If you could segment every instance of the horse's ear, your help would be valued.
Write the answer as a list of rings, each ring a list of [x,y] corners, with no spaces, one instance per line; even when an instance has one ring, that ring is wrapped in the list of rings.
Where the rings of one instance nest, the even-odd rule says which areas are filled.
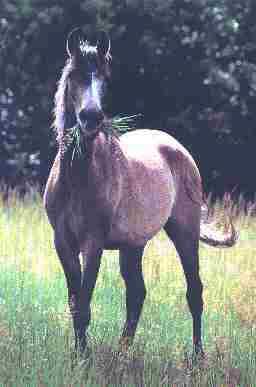
[[[80,27],[73,29],[68,35],[66,45],[66,49],[69,56],[71,57],[75,55],[76,55],[76,53],[80,52],[80,46],[81,42],[86,40],[86,39],[85,35]]]
[[[111,44],[110,39],[108,35],[105,31],[101,31],[98,33],[97,46],[98,52],[104,56],[105,56],[108,61],[111,59],[111,54],[110,52],[111,48]]]

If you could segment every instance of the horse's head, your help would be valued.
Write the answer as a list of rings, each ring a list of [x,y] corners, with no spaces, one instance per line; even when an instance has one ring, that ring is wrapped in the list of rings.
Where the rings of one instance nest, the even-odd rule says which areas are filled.
[[[77,28],[70,33],[67,40],[67,51],[72,63],[72,69],[69,73],[67,81],[67,103],[69,107],[75,114],[76,120],[83,134],[90,136],[94,135],[99,129],[104,117],[102,106],[102,100],[105,80],[110,74],[110,70],[109,66],[111,57],[110,52],[110,41],[106,33],[101,32],[94,44],[87,39],[81,29]]]

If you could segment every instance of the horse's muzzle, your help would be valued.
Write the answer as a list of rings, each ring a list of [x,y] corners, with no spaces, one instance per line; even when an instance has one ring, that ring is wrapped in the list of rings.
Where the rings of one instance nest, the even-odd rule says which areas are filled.
[[[104,118],[104,113],[100,110],[88,110],[84,109],[80,111],[79,116],[79,121],[81,129],[87,132],[93,131],[99,127],[102,122]]]

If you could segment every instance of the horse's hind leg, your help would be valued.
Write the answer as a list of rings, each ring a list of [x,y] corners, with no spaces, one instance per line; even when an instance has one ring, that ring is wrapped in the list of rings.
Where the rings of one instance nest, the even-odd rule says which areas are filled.
[[[120,269],[122,277],[125,283],[126,289],[126,309],[127,315],[120,342],[121,346],[126,347],[132,343],[134,337],[141,312],[146,295],[146,290],[143,277],[142,268],[142,259],[144,247],[140,248],[131,248],[128,247],[120,249]]]
[[[169,219],[164,228],[170,238],[173,242],[180,257],[187,283],[187,292],[186,294],[189,307],[193,320],[193,340],[194,350],[196,354],[203,353],[201,335],[201,317],[203,310],[203,305],[202,292],[203,288],[199,273],[199,254],[198,256],[200,225],[200,213],[197,207],[193,214],[192,207],[185,220],[183,217],[183,221],[177,217],[173,219]]]

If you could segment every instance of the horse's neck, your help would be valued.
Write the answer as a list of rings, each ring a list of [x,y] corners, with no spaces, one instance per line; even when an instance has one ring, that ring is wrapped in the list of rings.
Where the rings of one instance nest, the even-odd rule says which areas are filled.
[[[94,141],[92,150],[91,155],[91,159],[89,165],[89,178],[93,180],[98,184],[100,179],[100,183],[105,186],[107,185],[109,186],[115,184],[120,179],[121,169],[125,162],[124,156],[121,150],[118,139],[111,135],[105,135],[104,133],[100,133]]]
[[[59,180],[67,186],[69,186],[70,190],[85,189],[93,187],[94,191],[105,190],[103,189],[109,190],[112,184],[117,184],[120,179],[121,169],[125,162],[124,156],[121,150],[118,139],[113,136],[102,133],[99,133],[94,140],[85,143],[83,153],[80,155],[73,153],[73,149],[66,146],[66,144],[60,144],[59,149],[59,158],[60,162],[59,169]]]

